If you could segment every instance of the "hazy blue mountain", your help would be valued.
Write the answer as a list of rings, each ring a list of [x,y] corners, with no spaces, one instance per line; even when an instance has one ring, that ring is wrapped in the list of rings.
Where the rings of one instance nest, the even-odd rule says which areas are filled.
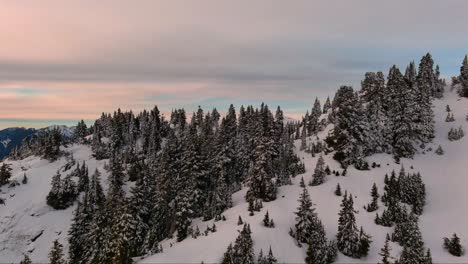
[[[0,130],[0,160],[7,156],[13,149],[21,144],[24,139],[34,134],[42,131],[54,129],[55,128],[59,130],[63,136],[67,138],[72,138],[75,127],[69,127],[62,125],[54,125],[45,128],[39,129],[18,127],[8,128]]]
[[[12,128],[8,128],[1,130],[0,131],[0,159],[2,159],[10,153],[16,146],[20,145],[23,140],[24,139],[38,132],[36,131],[38,130],[31,128],[25,128],[16,127]]]

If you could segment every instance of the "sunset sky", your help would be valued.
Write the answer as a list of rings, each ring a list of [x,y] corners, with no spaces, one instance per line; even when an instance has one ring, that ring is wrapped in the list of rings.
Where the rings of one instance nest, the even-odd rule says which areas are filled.
[[[274,107],[280,104],[288,116],[298,117],[311,107],[315,97],[324,98],[328,95],[332,96],[339,85],[348,84],[357,87],[366,71],[386,71],[394,63],[403,69],[410,60],[417,61],[429,50],[441,68],[443,75],[449,77],[458,73],[463,56],[468,52],[468,1],[459,0],[433,1],[428,0],[408,1],[337,1],[299,1],[261,0],[250,1],[188,0],[140,0],[136,1],[104,0],[15,0],[0,2],[0,128],[15,126],[42,127],[51,124],[74,124],[78,119],[94,120],[102,113],[120,108],[137,111],[157,105],[166,113],[174,108],[184,107],[189,113],[199,105],[206,109],[216,107],[223,113],[232,102],[237,108],[242,104],[258,104],[263,101]]]

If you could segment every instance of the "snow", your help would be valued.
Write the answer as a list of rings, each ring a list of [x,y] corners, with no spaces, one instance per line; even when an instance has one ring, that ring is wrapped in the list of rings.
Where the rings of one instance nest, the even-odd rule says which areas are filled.
[[[319,217],[323,221],[328,239],[334,239],[337,232],[337,221],[342,197],[334,196],[335,184],[340,183],[343,192],[346,190],[354,195],[357,224],[372,236],[372,243],[368,257],[357,260],[339,254],[336,263],[376,263],[380,261],[379,253],[384,244],[386,233],[392,234],[392,229],[374,224],[375,213],[368,213],[362,207],[371,201],[370,192],[373,182],[377,184],[380,194],[383,194],[383,185],[384,175],[394,170],[398,172],[402,164],[408,172],[421,172],[427,191],[427,202],[420,220],[420,226],[426,246],[431,249],[434,263],[468,263],[468,255],[459,258],[450,255],[442,246],[442,238],[450,235],[455,232],[459,235],[464,246],[468,248],[468,211],[463,205],[468,199],[468,179],[464,170],[468,154],[468,136],[453,142],[448,141],[447,134],[450,128],[462,126],[466,133],[468,126],[465,116],[468,111],[468,100],[458,98],[455,93],[447,92],[444,99],[434,101],[436,128],[436,137],[433,143],[426,145],[434,150],[417,154],[414,159],[402,159],[400,164],[395,164],[391,156],[382,153],[368,158],[369,163],[376,162],[382,166],[368,171],[359,171],[349,167],[347,176],[327,176],[325,183],[319,186],[307,187]],[[190,238],[178,243],[173,238],[161,242],[165,252],[136,259],[143,263],[219,263],[228,245],[235,240],[241,227],[237,225],[238,216],[251,225],[255,253],[258,255],[261,248],[265,253],[270,246],[279,263],[304,263],[306,246],[300,248],[287,232],[295,223],[295,214],[301,189],[299,183],[302,176],[306,183],[310,180],[318,158],[306,153],[297,151],[305,163],[307,172],[294,178],[292,185],[279,188],[278,199],[264,204],[262,212],[255,212],[254,217],[249,215],[244,197],[246,188],[233,195],[233,206],[223,214],[228,220],[216,222],[217,232],[196,239]],[[0,205],[0,262],[12,262],[21,260],[23,253],[33,250],[30,256],[34,262],[46,262],[48,252],[53,240],[57,238],[67,246],[66,235],[71,220],[74,207],[61,211],[55,211],[46,205],[45,198],[50,188],[50,181],[56,170],[65,164],[65,159],[50,163],[37,157],[31,157],[20,161],[6,161],[12,164],[14,179],[21,181],[24,171],[28,176],[30,183],[9,189],[3,186],[0,197],[7,198],[5,206]],[[105,162],[92,159],[90,147],[79,145],[73,145],[68,148],[78,161],[86,160],[91,173],[97,166],[103,174],[103,186],[107,175],[103,168]],[[261,224],[266,210],[275,223],[276,228],[266,228]],[[194,219],[192,227],[198,226],[202,234],[207,226],[213,226],[213,221],[204,222],[200,219]],[[333,170],[342,170],[337,162],[332,159],[332,153],[324,156],[325,162]],[[445,123],[447,103],[455,116],[456,122]],[[397,257],[402,249],[392,242],[392,256]],[[440,143],[446,154],[442,156],[435,155],[434,151]],[[323,140],[333,127],[329,126],[317,136]],[[31,238],[38,235],[44,229],[42,236],[32,243]],[[379,201],[380,208],[377,212],[381,214],[384,208]],[[298,151],[300,143],[299,139],[296,143]],[[315,136],[307,140],[315,140]]]
[[[7,148],[8,144],[12,141],[10,140],[12,139],[8,138],[0,142],[4,147],[5,148]]]
[[[53,240],[58,239],[63,245],[68,245],[66,237],[75,206],[62,210],[54,210],[46,204],[46,197],[50,189],[51,178],[66,162],[64,158],[52,163],[34,156],[18,161],[5,161],[12,165],[13,180],[21,181],[25,172],[29,183],[12,188],[2,187],[0,197],[6,198],[6,205],[0,205],[0,262],[19,262],[23,254],[29,252],[31,259],[35,262],[48,263],[47,255]],[[97,166],[103,175],[102,180],[106,179],[107,175],[103,168],[105,161],[97,161],[91,157],[91,148],[81,145],[68,146],[67,151],[71,151],[78,162],[86,161],[91,173]],[[33,243],[32,240],[43,230],[42,234]],[[70,170],[61,174],[64,176],[72,171]]]

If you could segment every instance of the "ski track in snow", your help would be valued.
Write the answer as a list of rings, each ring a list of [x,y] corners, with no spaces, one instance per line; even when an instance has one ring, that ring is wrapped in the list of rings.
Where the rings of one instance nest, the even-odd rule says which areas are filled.
[[[468,137],[452,142],[448,141],[447,134],[451,127],[462,126],[466,134],[468,123],[465,119],[468,109],[468,99],[458,97],[454,92],[446,92],[444,99],[434,101],[436,128],[436,139],[425,148],[433,147],[431,152],[417,154],[414,159],[402,159],[401,163],[408,172],[421,172],[427,190],[427,202],[419,222],[426,247],[430,248],[434,263],[468,263],[468,255],[457,257],[452,256],[442,248],[442,238],[448,236],[455,232],[460,236],[462,245],[467,247],[468,227],[468,211],[464,205],[468,198],[468,177],[465,170],[468,154]],[[295,241],[288,233],[295,223],[295,214],[301,189],[299,183],[302,176],[306,183],[310,180],[318,155],[314,158],[309,154],[297,151],[306,164],[306,173],[295,177],[292,185],[279,188],[277,201],[264,202],[262,211],[250,217],[244,197],[247,187],[233,195],[233,207],[224,212],[227,221],[216,221],[217,232],[196,239],[190,238],[178,243],[173,239],[168,239],[162,242],[164,252],[136,260],[144,263],[219,263],[229,243],[234,242],[242,226],[237,226],[238,216],[251,225],[255,253],[257,256],[261,248],[266,253],[270,245],[279,263],[303,263],[306,256],[306,246],[298,247]],[[21,185],[10,189],[5,186],[1,188],[0,197],[7,198],[6,205],[0,205],[0,262],[18,262],[24,253],[28,253],[34,262],[47,262],[47,255],[54,239],[58,239],[67,248],[67,233],[75,206],[59,211],[51,209],[46,203],[46,197],[50,187],[50,181],[55,172],[65,164],[65,159],[50,163],[37,157],[30,157],[20,161],[6,161],[12,164],[13,178],[21,182],[24,172],[29,179],[28,185]],[[369,163],[376,162],[382,166],[368,171],[360,171],[348,167],[347,177],[327,176],[326,182],[319,186],[307,187],[319,217],[323,221],[328,239],[334,239],[337,231],[338,214],[342,197],[334,196],[335,184],[340,183],[342,189],[352,193],[355,199],[357,224],[373,237],[368,257],[357,260],[339,254],[336,263],[378,263],[381,258],[378,254],[383,246],[386,234],[391,234],[393,229],[376,225],[374,221],[375,213],[369,213],[362,207],[371,201],[370,192],[373,182],[377,185],[382,196],[384,175],[394,170],[399,172],[401,165],[395,163],[390,155],[378,154],[368,158]],[[102,185],[106,188],[107,172],[102,168],[107,160],[97,161],[91,157],[91,150],[88,146],[73,145],[68,147],[78,162],[86,161],[91,174],[97,166],[102,173]],[[213,220],[204,222],[200,219],[195,219],[192,224],[194,228],[198,226],[201,232],[213,224]],[[337,162],[330,155],[324,156],[326,164],[333,170],[342,170]],[[275,228],[265,228],[262,221],[267,209],[275,224]],[[455,116],[456,122],[445,123],[447,103]],[[397,244],[392,243],[392,256],[398,257],[401,249]],[[446,154],[437,156],[434,151],[440,143]],[[331,128],[330,126],[318,135],[320,139],[324,139]],[[383,212],[384,206],[379,202],[379,214]],[[298,150],[300,141],[295,143]],[[64,176],[71,171],[61,174]]]

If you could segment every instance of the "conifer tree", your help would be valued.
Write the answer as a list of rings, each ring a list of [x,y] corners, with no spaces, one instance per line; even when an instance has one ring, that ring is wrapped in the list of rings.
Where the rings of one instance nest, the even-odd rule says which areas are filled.
[[[320,185],[320,184],[324,183],[326,175],[325,168],[325,163],[322,155],[321,154],[316,164],[315,171],[314,169],[314,174],[312,175],[312,179],[309,185],[314,186]]]
[[[434,63],[431,54],[427,53],[421,60],[419,65],[419,69],[417,79],[417,86],[419,90],[418,96],[416,98],[416,102],[419,106],[419,110],[415,113],[418,114],[418,129],[416,134],[421,142],[426,143],[431,141],[434,136],[434,124],[431,98],[434,94],[435,88],[435,76],[433,68]]]
[[[104,203],[106,198],[105,197],[101,184],[101,178],[100,180],[101,175],[97,168],[96,169],[91,178],[90,185],[86,196],[88,201],[87,200],[88,206],[89,206],[92,213],[95,213],[98,209],[98,207],[102,206]]]
[[[18,263],[20,264],[32,264],[32,262],[28,255],[24,255],[23,259]]]
[[[248,197],[252,197],[262,199],[265,201],[271,201],[276,199],[276,194],[277,190],[275,185],[272,181],[272,173],[270,165],[271,163],[271,156],[269,156],[265,143],[262,139],[261,142],[257,146],[255,150],[254,157],[254,163],[252,164],[249,178],[250,178],[249,182],[250,186],[246,196],[248,201]]]
[[[239,214],[237,225],[243,225],[244,224],[242,219],[240,215]]]
[[[63,247],[61,243],[59,243],[57,239],[55,241],[54,239],[53,245],[50,251],[48,256],[49,258],[49,263],[52,264],[65,264],[66,262],[64,258]]]
[[[461,84],[461,93],[460,91],[461,96],[466,97],[468,97],[468,55],[465,55],[462,65],[460,69],[460,75],[459,79]]]
[[[72,223],[68,232],[68,236],[69,250],[68,248],[69,256],[69,264],[75,264],[85,260],[85,253],[87,249],[87,234],[89,231],[89,225],[93,215],[89,214],[87,194],[85,194],[85,198],[83,199],[83,203],[79,201],[77,207],[74,212],[74,216],[72,220]]]
[[[413,124],[414,112],[414,99],[412,95],[411,90],[407,87],[407,83],[398,68],[394,65],[390,70],[388,77],[387,88],[391,93],[392,103],[391,101],[392,107],[390,107],[388,115],[390,120],[392,135],[392,143],[394,155],[397,157],[413,157],[415,150],[412,143],[413,141],[413,135],[415,128]]]
[[[270,221],[268,209],[264,217],[263,222],[264,226],[266,227],[270,227]]]
[[[341,163],[344,168],[355,163],[357,168],[365,168],[366,163],[364,159],[369,151],[368,147],[369,131],[369,123],[365,114],[362,102],[358,96],[354,91],[352,87],[343,86],[338,90],[334,101],[335,105],[338,109],[336,113],[336,124],[332,134],[327,137],[326,141],[329,146],[333,147],[336,151],[333,158]]]
[[[301,177],[300,183],[300,187],[303,188],[305,187],[305,183],[303,177]]]
[[[339,184],[339,182],[336,187],[336,188],[335,192],[334,192],[336,196],[341,196],[342,195],[341,188]]]
[[[61,189],[62,191],[61,182],[61,176],[58,170],[57,172],[52,178],[51,185],[51,189],[48,194],[46,200],[47,198],[47,204],[54,208],[55,209],[62,209],[63,205],[61,201]]]
[[[385,85],[385,80],[382,72],[369,72],[365,74],[365,78],[361,83],[361,89],[360,94],[363,101],[367,103],[366,112],[369,122],[369,140],[368,138],[369,149],[371,153],[380,152],[387,152],[391,149],[390,127],[390,123],[388,117],[388,112],[390,103],[388,98],[389,98],[388,90]]]
[[[12,170],[10,164],[5,163],[4,162],[0,168],[0,187],[6,184],[8,184],[11,177],[12,176],[11,171]]]
[[[448,252],[454,256],[455,256],[459,257],[463,255],[463,248],[460,243],[460,238],[454,233],[450,239],[446,237],[442,240],[444,240],[444,243],[443,244],[445,249],[449,251]]]
[[[391,264],[391,258],[390,254],[391,248],[389,244],[390,240],[390,238],[388,234],[387,233],[384,246],[379,254],[382,258],[381,262],[378,264]]]
[[[372,187],[371,193],[372,201],[372,202],[366,206],[366,210],[369,212],[373,212],[377,210],[379,208],[378,205],[378,200],[379,196],[376,184],[374,183]]]
[[[27,178],[26,173],[24,173],[22,181],[22,184],[27,184],[28,182],[28,176]]]
[[[84,191],[86,191],[89,185],[89,175],[88,168],[86,165],[85,161],[84,160],[80,169],[78,163],[77,166],[76,172],[78,172],[78,190],[79,192]]]
[[[330,99],[331,98],[327,97],[326,101],[323,107],[323,112],[324,114],[329,112],[327,111],[332,108],[331,104]]]
[[[233,247],[233,256],[232,263],[253,264],[255,259],[253,248],[253,241],[251,237],[251,233],[250,226],[246,224],[244,224],[244,226],[242,230],[237,238]]]
[[[351,194],[349,194],[349,198],[345,193],[341,206],[341,210],[339,214],[338,226],[337,241],[337,249],[345,255],[354,258],[359,258],[363,256],[366,256],[371,242],[368,235],[362,230],[358,231],[356,224],[353,198]]]

